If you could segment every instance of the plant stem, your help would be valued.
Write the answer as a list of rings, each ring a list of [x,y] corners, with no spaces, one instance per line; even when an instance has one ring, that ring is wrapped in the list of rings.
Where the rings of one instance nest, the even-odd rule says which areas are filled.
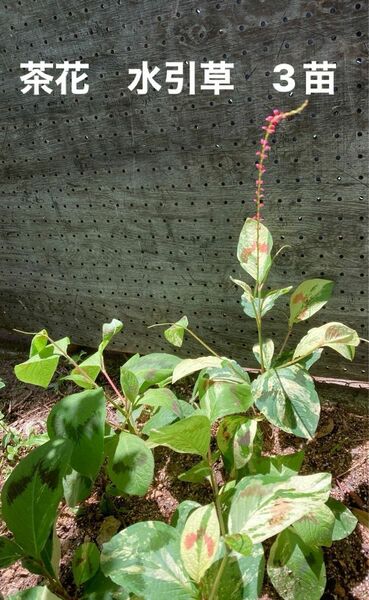
[[[211,591],[208,599],[206,600],[214,600],[216,596],[222,575],[228,560],[228,551],[226,548],[226,553],[222,560],[222,561],[219,568]]]
[[[227,532],[223,516],[222,511],[221,505],[219,497],[219,489],[214,472],[210,447],[208,450],[208,460],[211,472],[210,476],[214,499],[214,500],[220,531],[223,538]],[[229,552],[228,548],[224,542],[225,554],[223,558],[212,587],[208,600],[213,600],[216,596],[222,575],[228,559]]]
[[[276,358],[279,358],[282,354],[284,350],[290,336],[292,331],[292,327],[293,327],[292,325],[288,327],[288,330],[285,338],[280,349],[278,354]]]
[[[186,327],[183,328],[195,339],[206,349],[213,355],[219,358],[221,357],[205,342],[196,334],[190,329]],[[155,324],[148,326],[148,328],[152,328],[160,326],[171,326],[176,324],[172,322],[168,322],[166,323],[161,323]]]

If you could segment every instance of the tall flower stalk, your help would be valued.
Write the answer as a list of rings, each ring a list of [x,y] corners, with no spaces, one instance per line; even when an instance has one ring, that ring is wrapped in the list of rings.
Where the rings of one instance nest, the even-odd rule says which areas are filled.
[[[271,148],[269,141],[271,135],[275,133],[277,127],[281,121],[302,112],[309,103],[306,99],[299,107],[287,112],[282,112],[278,109],[274,109],[272,113],[265,118],[266,124],[262,126],[264,134],[260,140],[260,149],[256,153],[258,160],[256,167],[258,174],[256,181],[256,189],[254,201],[256,205],[256,213],[253,218],[257,221],[256,240],[256,251],[257,255],[256,260],[256,281],[254,295],[258,298],[256,314],[256,319],[260,351],[261,370],[264,371],[264,360],[262,342],[262,319],[261,315],[262,311],[261,293],[263,284],[263,281],[259,281],[259,263],[260,245],[259,241],[260,235],[260,220],[262,220],[260,211],[264,204],[264,186],[263,175],[266,170],[264,163],[268,157],[268,153]]]

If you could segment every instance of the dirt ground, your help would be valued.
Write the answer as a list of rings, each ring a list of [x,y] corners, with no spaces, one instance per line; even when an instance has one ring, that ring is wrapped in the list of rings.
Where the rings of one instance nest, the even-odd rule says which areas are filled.
[[[333,476],[333,496],[353,509],[367,510],[368,498],[368,425],[367,390],[319,383],[318,390],[322,403],[322,412],[320,426],[316,436],[310,443],[278,431],[265,424],[264,429],[265,448],[267,453],[288,452],[305,449],[304,474],[320,471],[331,471]],[[97,482],[94,493],[80,508],[77,513],[66,506],[62,506],[57,528],[62,547],[61,578],[67,589],[74,594],[70,565],[70,560],[75,548],[82,542],[92,540],[100,544],[118,530],[138,521],[150,519],[169,521],[178,503],[184,499],[193,499],[203,503],[210,501],[211,497],[207,484],[197,486],[179,481],[176,477],[193,464],[193,457],[173,453],[165,448],[155,450],[156,465],[154,482],[146,496],[139,499],[135,497],[117,498],[111,503],[101,502],[101,485]],[[348,539],[334,543],[332,547],[324,550],[327,570],[327,587],[323,600],[367,600],[369,596],[369,530],[361,523]],[[0,410],[5,414],[4,421],[25,435],[32,429],[38,433],[45,430],[45,420],[52,405],[64,395],[75,391],[69,383],[46,391],[19,383],[13,375],[13,366],[21,359],[13,357],[1,359],[0,376],[7,385],[0,392]],[[19,563],[0,572],[0,598],[35,585],[41,581],[39,577],[28,573]],[[279,597],[266,582],[261,600],[273,600]],[[8,474],[11,466],[3,453],[0,478],[4,479]],[[178,395],[185,398],[187,389],[181,388]],[[6,533],[5,525],[0,523],[0,535]]]

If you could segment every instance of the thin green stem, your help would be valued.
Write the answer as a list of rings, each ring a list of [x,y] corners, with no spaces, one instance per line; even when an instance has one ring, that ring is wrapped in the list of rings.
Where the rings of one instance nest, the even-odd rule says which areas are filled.
[[[276,358],[279,358],[282,354],[288,341],[292,331],[293,325],[288,326],[288,330],[285,338],[282,344],[278,354]]]
[[[196,334],[190,329],[186,327],[183,328],[195,339],[206,349],[213,355],[219,358],[221,357],[205,342]],[[171,326],[176,324],[173,322],[167,322],[165,323],[161,323],[155,324],[148,326],[148,328],[152,328],[162,326]]]
[[[225,552],[226,550],[226,553],[223,558],[221,563],[214,581],[214,583],[209,596],[207,600],[213,600],[217,597],[216,596],[220,582],[222,576],[228,560],[229,553],[227,547],[226,546]]]

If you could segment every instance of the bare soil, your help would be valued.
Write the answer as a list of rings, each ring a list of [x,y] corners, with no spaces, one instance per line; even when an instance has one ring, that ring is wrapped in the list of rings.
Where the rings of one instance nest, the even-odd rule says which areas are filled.
[[[352,509],[368,510],[368,427],[367,390],[319,383],[318,390],[322,403],[320,427],[314,440],[307,442],[278,431],[265,422],[264,429],[265,449],[267,453],[288,453],[301,449],[305,449],[304,474],[328,470],[333,476],[333,496],[343,502]],[[212,497],[206,484],[197,486],[179,481],[177,476],[195,463],[192,457],[173,453],[165,448],[155,450],[155,481],[144,498],[131,497],[117,498],[108,503],[102,501],[102,482],[97,482],[93,495],[81,505],[77,514],[63,504],[58,521],[57,529],[62,545],[61,579],[71,594],[75,594],[71,574],[70,563],[74,550],[81,542],[91,540],[100,544],[119,530],[138,521],[150,519],[169,521],[178,503],[185,499],[193,499],[205,504]],[[336,543],[330,548],[324,549],[327,571],[327,586],[323,600],[367,600],[369,596],[369,530],[359,523],[354,533],[347,539]],[[19,383],[13,375],[13,367],[21,359],[13,357],[1,360],[0,375],[7,385],[0,393],[0,409],[5,415],[6,422],[26,435],[31,429],[41,432],[45,430],[45,420],[52,405],[68,392],[76,391],[71,384],[64,384],[60,387],[45,391]],[[18,563],[0,572],[0,598],[41,583],[40,577],[31,574]],[[261,600],[273,600],[279,597],[266,581]],[[1,459],[0,482],[9,472],[9,464],[4,455]],[[188,394],[188,388],[178,388],[178,396],[185,398]],[[0,523],[0,535],[6,534],[6,526]]]

